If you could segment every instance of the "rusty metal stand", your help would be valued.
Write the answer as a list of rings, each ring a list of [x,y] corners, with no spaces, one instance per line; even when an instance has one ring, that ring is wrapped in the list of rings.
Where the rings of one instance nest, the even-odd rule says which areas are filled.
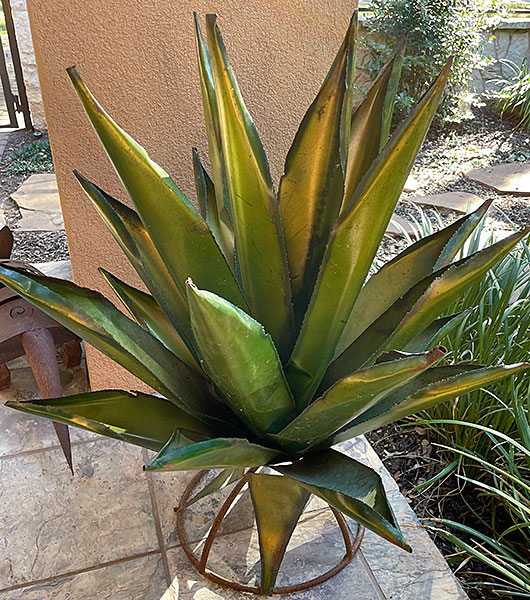
[[[239,591],[259,595],[263,594],[260,588],[231,581],[214,573],[208,569],[207,562],[213,543],[226,514],[247,482],[248,474],[258,469],[250,469],[236,484],[226,499],[214,520],[206,538],[200,559],[196,557],[188,541],[185,529],[185,513],[191,494],[204,477],[208,474],[208,470],[200,471],[192,480],[182,495],[179,505],[175,510],[177,517],[177,532],[184,552],[197,571],[210,580],[222,586]],[[329,506],[339,526],[344,542],[346,551],[342,559],[336,566],[319,576],[305,582],[288,586],[280,586],[273,588],[270,595],[280,595],[304,591],[327,581],[346,567],[351,561],[360,547],[364,533],[364,528],[357,523],[357,529],[353,537],[343,516],[335,507]]]
[[[10,386],[10,374],[6,363],[22,355],[26,355],[38,386],[43,398],[61,397],[63,394],[56,356],[56,346],[63,346],[63,362],[67,368],[79,365],[81,358],[81,350],[79,338],[15,293],[0,284],[0,389]],[[13,237],[7,226],[0,229],[0,263],[9,264],[36,272],[34,268],[28,265],[9,260],[13,243]],[[53,422],[58,439],[70,469],[73,474],[71,447],[68,426],[64,424]]]

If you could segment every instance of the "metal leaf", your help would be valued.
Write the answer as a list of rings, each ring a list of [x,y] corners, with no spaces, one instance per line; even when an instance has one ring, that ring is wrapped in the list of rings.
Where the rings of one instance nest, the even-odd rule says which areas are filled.
[[[275,584],[279,569],[289,542],[310,496],[309,492],[294,480],[287,477],[265,474],[257,474],[253,473],[248,475],[250,492],[253,504],[259,538],[261,567],[260,594],[269,595]]]
[[[10,407],[23,412],[44,417],[109,437],[154,450],[160,450],[172,436],[175,429],[185,430],[189,436],[198,440],[212,437],[212,432],[204,423],[185,412],[166,399],[138,392],[132,393],[115,390],[105,390],[51,399],[35,400],[21,402],[11,401],[5,404]]]
[[[146,329],[189,366],[201,374],[201,369],[192,353],[158,304],[152,296],[127,284],[104,269],[100,268],[99,271],[138,324]]]
[[[224,206],[218,207],[214,183],[201,162],[200,157],[196,148],[193,148],[193,162],[195,181],[198,200],[201,212],[224,255],[229,265],[234,269],[234,238],[233,227],[228,212]]]
[[[294,416],[293,404],[278,355],[271,338],[265,331],[261,324],[227,301],[212,293],[198,289],[190,282],[188,286],[188,300],[190,308],[192,327],[205,371],[223,395],[227,403],[238,416],[258,435],[271,431],[277,432]]]
[[[208,41],[218,109],[223,162],[235,234],[236,249],[244,293],[254,317],[263,324],[274,340],[280,354],[285,357],[291,349],[294,339],[294,330],[290,284],[282,230],[267,159],[254,124],[245,106],[229,61],[214,15],[207,15],[206,20]],[[232,302],[231,298],[206,282],[200,282],[190,271],[190,276],[200,288],[207,288]]]
[[[400,298],[357,338],[338,358],[333,361],[326,372],[324,379],[326,385],[331,385],[353,370],[372,362],[382,353],[393,348],[402,348],[416,336],[429,326],[436,317],[450,306],[464,290],[478,280],[513,248],[530,230],[529,229],[514,234],[472,255],[436,271],[422,280]]]
[[[99,104],[83,82],[73,66],[68,72],[81,102],[95,130],[141,219],[179,289],[183,294],[187,277],[191,276],[201,285],[207,285],[213,290],[242,308],[246,308],[246,303],[230,269],[205,222],[193,206],[164,170],[150,159],[146,151],[115,123]]]
[[[435,271],[450,263],[474,229],[485,215],[492,201],[485,202],[476,210],[435,233],[416,242],[387,263],[366,282],[359,294],[340,339],[335,353],[336,357],[358,337],[361,333],[414,285]]]
[[[78,335],[131,372],[154,389],[170,399],[187,412],[204,417],[223,414],[227,411],[212,395],[204,378],[179,359],[154,337],[123,314],[109,301],[97,292],[76,285],[70,282],[43,276],[0,265],[0,282],[5,284],[58,322]]]
[[[288,380],[297,402],[297,409],[302,410],[309,402],[334,354],[345,325],[366,277],[409,172],[438,105],[449,73],[450,61],[413,112],[396,133],[365,176],[343,210],[336,224],[322,264],[317,283],[295,347],[286,370]]]
[[[263,466],[274,460],[282,458],[282,454],[278,451],[255,444],[241,438],[217,438],[182,446],[177,436],[173,436],[154,458],[145,465],[144,469],[148,471],[195,470],[240,467],[252,467]]]
[[[279,433],[268,437],[284,450],[290,452],[299,452],[317,445],[345,425],[372,407],[394,391],[419,375],[445,355],[445,348],[438,346],[429,352],[418,355],[403,355],[399,359],[381,363],[358,371],[343,379],[327,390]]]
[[[187,345],[192,345],[193,339],[187,302],[174,281],[143,224],[135,211],[112,197],[78,172],[74,171],[79,182],[119,245],[142,280],[182,338],[186,340]]]
[[[473,309],[467,309],[467,310],[457,313],[436,319],[423,331],[406,344],[403,349],[407,352],[423,352],[429,349],[433,344],[437,343],[444,338],[444,336],[469,315],[471,314]]]
[[[458,365],[443,367],[435,367],[427,371],[411,382],[373,407],[341,430],[328,441],[329,445],[352,438],[372,430],[432,407],[441,402],[449,400],[495,382],[508,376],[524,371],[530,371],[530,366],[527,362],[518,364],[483,367],[479,365]]]
[[[198,492],[190,499],[186,502],[185,509],[207,496],[230,485],[241,478],[244,473],[244,468],[225,468],[209,482]]]
[[[343,132],[345,118],[350,119],[353,90],[350,79],[355,50],[357,27],[357,14],[355,14],[340,48],[316,98],[306,112],[287,156],[279,191],[279,207],[283,225],[297,321],[301,321],[308,304],[331,231],[342,205],[344,180],[342,162],[347,156],[349,133]],[[343,137],[346,137],[346,147],[343,149]]]
[[[333,449],[326,449],[319,452],[312,452],[301,459],[289,465],[274,465],[275,470],[297,481],[308,490],[382,537],[406,550],[411,551],[403,536],[389,503],[380,477],[374,470]]]

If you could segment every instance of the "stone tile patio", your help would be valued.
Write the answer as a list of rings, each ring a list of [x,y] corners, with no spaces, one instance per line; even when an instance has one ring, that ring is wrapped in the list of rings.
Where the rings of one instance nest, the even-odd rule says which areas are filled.
[[[0,515],[0,600],[77,600],[111,598],[115,600],[188,600],[241,599],[249,596],[219,588],[196,573],[182,551],[175,530],[174,507],[193,473],[143,473],[142,466],[149,454],[144,450],[78,430],[72,431],[75,477],[70,474],[50,422],[0,407],[0,499],[3,509]],[[342,445],[343,450],[376,468],[382,476],[394,510],[415,553],[409,554],[367,532],[357,557],[342,573],[316,589],[291,596],[298,599],[349,600],[353,597],[368,600],[462,600],[466,597],[426,532],[422,528],[395,483],[364,438]],[[302,570],[315,575],[342,555],[336,524],[317,498],[309,505],[288,551],[282,584],[298,579]],[[235,570],[242,579],[255,582],[258,551],[256,532],[251,528],[248,493],[227,518],[220,540],[211,551],[215,565],[225,573]],[[0,392],[0,405],[10,398],[31,398],[39,395],[24,358],[10,364],[13,381],[11,387]],[[211,522],[214,507],[210,496],[190,514],[187,536],[199,542]],[[65,393],[74,393],[87,387],[84,368],[67,371],[60,367]]]

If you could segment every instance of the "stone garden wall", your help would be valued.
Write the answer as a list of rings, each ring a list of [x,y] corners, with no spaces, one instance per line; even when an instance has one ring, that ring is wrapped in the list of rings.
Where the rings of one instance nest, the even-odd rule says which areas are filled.
[[[520,66],[524,63],[530,67],[530,18],[510,18],[502,21],[496,25],[495,30],[491,32],[491,36],[484,46],[484,55],[494,60],[481,71],[475,71],[471,83],[473,91],[480,93],[496,90],[500,85],[494,81],[501,76],[509,78],[513,74],[510,68],[499,61],[506,59],[515,63]]]

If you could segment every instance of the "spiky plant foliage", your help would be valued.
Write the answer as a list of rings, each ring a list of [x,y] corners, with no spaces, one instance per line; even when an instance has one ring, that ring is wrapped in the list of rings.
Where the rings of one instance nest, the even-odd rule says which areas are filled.
[[[444,355],[444,348],[433,345],[446,319],[437,317],[514,247],[526,232],[519,233],[454,263],[453,258],[488,208],[487,204],[442,230],[417,242],[365,281],[404,184],[441,97],[449,71],[448,64],[401,127],[388,139],[400,59],[392,57],[352,115],[353,76],[357,25],[355,16],[319,93],[305,115],[287,157],[279,191],[275,193],[263,147],[240,94],[214,15],[206,16],[207,45],[196,22],[196,43],[212,171],[210,176],[193,152],[200,214],[162,168],[110,118],[89,91],[74,68],[68,71],[82,104],[133,204],[134,210],[114,199],[79,173],[76,177],[150,292],[137,290],[106,271],[101,271],[132,316],[128,318],[100,294],[74,284],[1,266],[0,280],[120,364],[163,396],[108,390],[50,400],[8,403],[14,408],[156,450],[158,454],[145,466],[148,470],[223,469],[219,486],[240,469],[267,465],[281,476],[254,472],[249,479],[261,542],[263,593],[270,592],[290,536],[311,492],[401,548],[409,549],[388,502],[378,474],[330,446],[525,369],[527,364],[483,368],[475,365],[432,366]],[[290,510],[267,511],[271,495]]]

